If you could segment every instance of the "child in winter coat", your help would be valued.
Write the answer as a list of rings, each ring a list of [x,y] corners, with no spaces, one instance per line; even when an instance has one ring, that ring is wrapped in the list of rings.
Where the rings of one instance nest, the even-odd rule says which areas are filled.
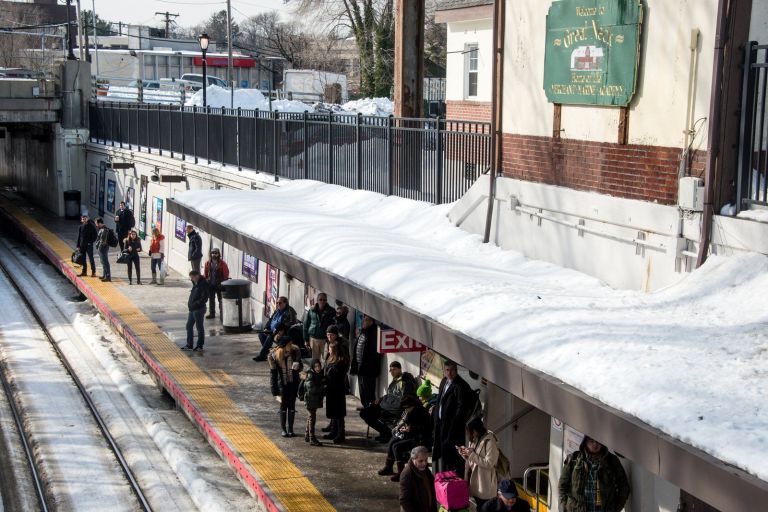
[[[308,371],[302,375],[303,397],[308,413],[305,435],[305,442],[309,442],[313,446],[322,446],[322,444],[317,438],[315,434],[315,429],[317,413],[318,409],[323,407],[323,401],[325,393],[326,380],[321,363],[319,359],[314,359]]]

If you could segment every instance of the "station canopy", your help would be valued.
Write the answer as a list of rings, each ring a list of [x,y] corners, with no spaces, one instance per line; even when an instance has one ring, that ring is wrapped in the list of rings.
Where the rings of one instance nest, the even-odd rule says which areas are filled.
[[[545,412],[590,435],[658,475],[716,506],[763,502],[768,495],[768,297],[768,257],[749,253],[726,257],[711,256],[704,266],[662,291],[647,293],[613,289],[593,277],[483,243],[480,237],[455,227],[446,216],[451,206],[432,204],[303,180],[262,191],[192,190],[169,200],[169,211],[228,243],[336,297],[411,336]]]

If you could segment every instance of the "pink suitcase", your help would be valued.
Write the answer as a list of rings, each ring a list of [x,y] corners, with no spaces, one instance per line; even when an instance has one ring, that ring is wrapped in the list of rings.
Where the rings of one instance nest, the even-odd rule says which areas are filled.
[[[437,501],[447,509],[459,509],[466,508],[469,503],[469,488],[468,483],[457,475],[455,471],[447,471],[435,474],[435,489]]]

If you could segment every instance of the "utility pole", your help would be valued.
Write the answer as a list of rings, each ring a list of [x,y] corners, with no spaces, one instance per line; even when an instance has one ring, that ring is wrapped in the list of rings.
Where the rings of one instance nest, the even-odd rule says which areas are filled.
[[[230,89],[230,108],[233,108],[234,96],[233,69],[232,44],[232,28],[231,5],[231,0],[227,0],[227,28],[228,50],[228,77]]]
[[[100,73],[99,69],[98,46],[97,32],[96,23],[96,19],[95,0],[92,0],[92,9],[93,29],[94,47],[94,51],[96,63],[96,75],[98,76]]]
[[[170,18],[175,18],[180,15],[176,13],[171,13],[167,11],[165,12],[156,12],[155,15],[160,15],[164,17],[165,25],[165,38],[168,39],[170,38],[170,24],[176,22]]]
[[[78,38],[79,56],[81,61],[85,60],[84,37],[84,29],[83,31],[84,24],[82,19],[81,10],[81,5],[80,0],[76,0],[77,18]]]
[[[74,40],[72,28],[71,15],[71,0],[66,0],[67,16],[67,28],[66,32],[67,42],[67,60],[76,60],[75,56],[73,52]]]

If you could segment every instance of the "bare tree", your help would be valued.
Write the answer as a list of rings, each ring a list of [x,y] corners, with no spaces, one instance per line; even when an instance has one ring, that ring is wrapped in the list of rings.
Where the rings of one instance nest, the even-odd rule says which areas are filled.
[[[348,31],[355,39],[360,61],[360,83],[361,93],[367,96],[389,96],[393,82],[394,40],[394,23],[393,0],[293,0],[297,6],[297,12],[304,14],[310,13],[327,21],[330,28],[338,32]]]
[[[257,51],[274,56],[279,56],[291,63],[294,67],[304,67],[302,60],[310,45],[311,38],[303,28],[297,23],[280,21],[279,14],[275,11],[258,14],[247,19],[243,24],[242,36],[239,41],[253,51]]]
[[[63,42],[57,28],[38,28],[43,19],[42,11],[36,6],[25,3],[15,3],[7,2],[0,16],[0,44],[0,67],[19,67],[47,73],[52,71],[55,62]]]

